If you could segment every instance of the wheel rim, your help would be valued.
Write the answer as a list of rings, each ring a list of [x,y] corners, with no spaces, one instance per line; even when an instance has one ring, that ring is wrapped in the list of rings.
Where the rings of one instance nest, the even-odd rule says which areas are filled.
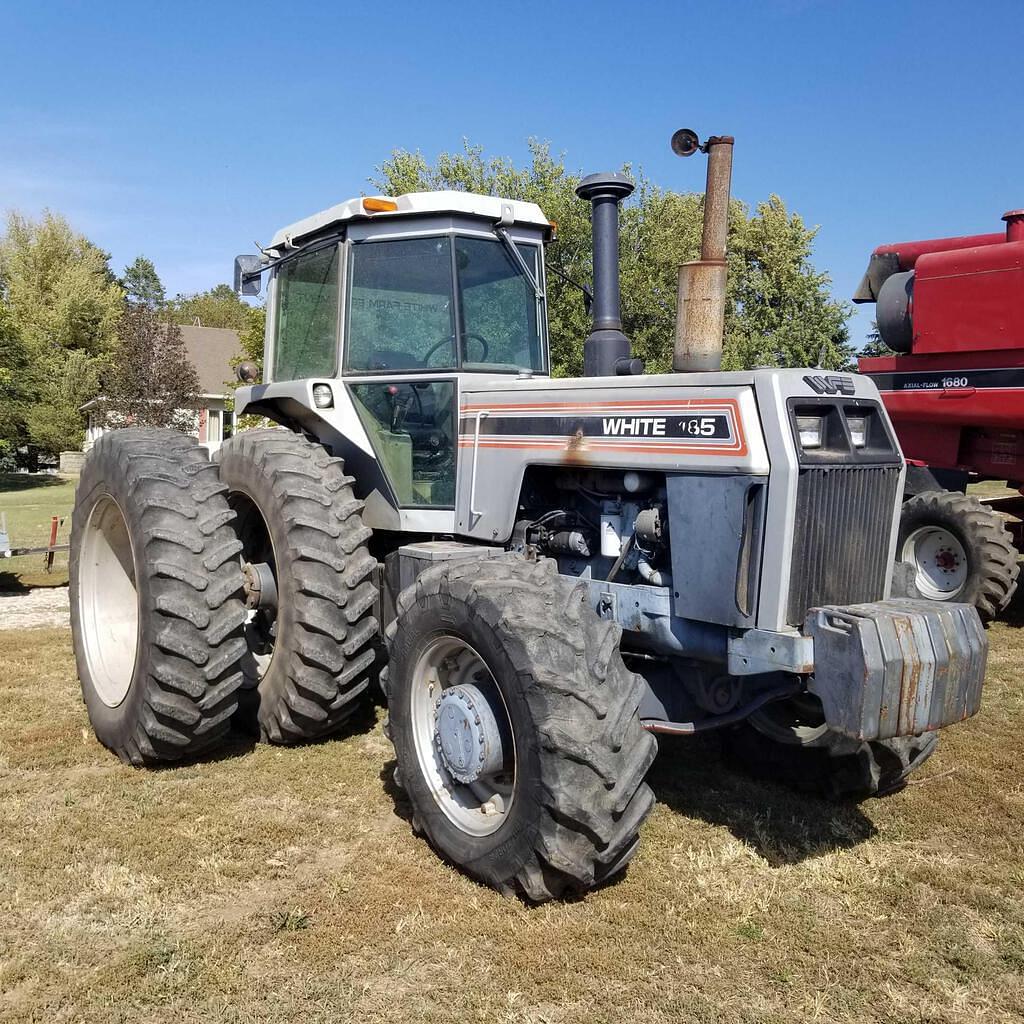
[[[118,707],[127,696],[133,679],[138,646],[139,615],[135,560],[125,517],[116,501],[105,494],[92,508],[84,530],[79,566],[79,585],[78,608],[80,629],[90,680],[101,701],[110,708]]]
[[[265,563],[270,567],[276,584],[278,576],[276,559],[268,525],[254,499],[244,491],[234,491],[228,496],[229,505],[236,514],[236,532],[242,545],[240,556],[241,565]],[[241,663],[247,686],[256,686],[269,672],[273,660],[277,633],[277,607],[247,608],[244,632],[247,650]]]
[[[968,576],[968,559],[964,547],[956,536],[944,528],[927,525],[916,530],[909,535],[903,545],[902,558],[915,566],[915,585],[923,596],[933,600],[951,600],[963,590]]]
[[[466,834],[481,837],[494,834],[508,818],[514,801],[516,774],[516,754],[510,718],[504,698],[484,660],[471,646],[456,637],[445,636],[434,639],[419,657],[414,670],[410,698],[412,737],[420,771],[435,801],[450,822]]]

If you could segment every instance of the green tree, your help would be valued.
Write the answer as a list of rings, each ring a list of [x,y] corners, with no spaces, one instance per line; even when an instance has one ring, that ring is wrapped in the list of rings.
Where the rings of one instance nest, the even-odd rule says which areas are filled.
[[[243,361],[252,361],[257,365],[261,380],[263,374],[264,342],[266,323],[266,311],[264,306],[248,307],[247,324],[245,328],[239,332],[239,336],[242,353],[231,365],[236,366]]]
[[[131,425],[165,427],[187,430],[192,424],[200,390],[200,383],[196,369],[188,358],[179,325],[170,322],[158,312],[143,305],[130,305],[121,318],[118,329],[118,343],[102,380],[102,396],[99,402],[99,411],[105,425],[116,427]]]
[[[158,309],[164,306],[166,299],[164,286],[152,261],[140,254],[125,270],[121,283],[129,303],[145,306],[150,309]]]
[[[26,412],[30,402],[30,390],[28,381],[29,357],[26,348],[7,305],[0,299],[0,444],[10,450],[20,446],[27,441]]]
[[[84,349],[73,350],[51,354],[46,362],[46,371],[41,385],[26,413],[26,423],[29,440],[43,452],[54,455],[66,450],[81,449],[85,434],[84,416],[80,411],[82,405],[97,395],[102,361],[89,356]]]
[[[233,359],[231,365],[235,370],[242,361],[251,361],[257,366],[258,372],[257,381],[262,380],[264,369],[264,341],[266,321],[266,311],[264,306],[246,306],[248,313],[248,322],[246,328],[238,333],[242,352]],[[263,417],[243,415],[236,423],[236,430],[243,430],[268,425],[268,421]],[[226,404],[229,410],[234,411],[234,390],[243,385],[236,376],[226,382],[229,397]]]
[[[171,318],[174,322],[183,325],[197,325],[205,327],[228,328],[241,332],[248,328],[250,307],[239,298],[230,285],[221,284],[207,291],[192,295],[179,295],[169,302],[169,310]]]
[[[883,342],[877,327],[877,322],[873,321],[871,330],[868,332],[867,339],[865,343],[857,355],[867,357],[892,356],[897,354]]]
[[[853,351],[847,325],[851,307],[830,297],[828,275],[812,268],[811,256],[816,229],[807,228],[798,214],[789,214],[782,199],[774,194],[756,207],[756,213],[736,226],[729,256],[731,279],[726,350],[722,367],[728,370],[759,366],[821,366],[828,369],[846,369],[852,365]]]
[[[751,215],[743,203],[733,200],[730,211],[729,278],[723,367],[820,365],[832,369],[848,366],[852,355],[846,327],[850,309],[830,296],[828,276],[813,269],[811,258],[815,230],[806,227],[799,216],[788,212],[782,200],[773,195]],[[589,206],[574,195],[581,176],[567,173],[563,160],[552,155],[549,145],[531,139],[529,165],[517,168],[509,158],[485,156],[482,148],[466,144],[463,153],[442,153],[432,165],[419,153],[397,150],[380,166],[370,184],[386,194],[442,189],[456,189],[536,202],[557,227],[556,237],[547,250],[549,318],[553,371],[560,376],[581,373],[582,343],[590,328],[578,289],[566,281],[590,282],[592,266]],[[662,190],[626,165],[637,186],[635,195],[624,205],[621,220],[620,263],[624,328],[650,373],[671,370],[679,264],[699,257],[703,195]]]
[[[5,312],[5,364],[19,397],[3,431],[21,443],[30,442],[49,454],[80,445],[85,423],[78,406],[95,395],[100,369],[115,340],[117,320],[123,308],[123,291],[108,267],[109,256],[72,228],[63,217],[48,211],[36,222],[14,212],[8,216],[5,233],[0,240],[0,296]]]
[[[26,345],[36,351],[59,348],[67,350],[80,349],[92,355],[99,355],[109,350],[123,305],[123,291],[113,276],[108,265],[109,256],[83,236],[75,232],[63,217],[46,210],[40,221],[33,221],[15,212],[8,215],[6,234],[0,242],[0,278],[5,302]]]

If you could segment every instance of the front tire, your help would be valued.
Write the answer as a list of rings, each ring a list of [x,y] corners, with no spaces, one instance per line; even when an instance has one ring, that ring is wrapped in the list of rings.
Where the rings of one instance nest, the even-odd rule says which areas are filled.
[[[172,430],[134,428],[104,433],[87,456],[76,492],[70,550],[70,598],[73,644],[83,696],[97,738],[126,762],[137,766],[179,760],[211,749],[225,737],[238,702],[243,623],[242,578],[236,559],[240,547],[229,524],[233,518],[215,468],[195,440]]]
[[[726,748],[733,761],[748,774],[777,781],[794,789],[837,801],[856,801],[897,792],[905,786],[908,778],[935,752],[938,740],[937,732],[929,732],[917,737],[899,737],[886,740],[858,741],[827,729],[819,700],[811,695],[804,694],[767,705],[726,735]]]
[[[1018,555],[1010,534],[1000,518],[976,499],[958,492],[935,491],[918,494],[903,504],[897,550],[898,558],[913,565],[915,587],[924,598],[939,601],[957,601],[974,604],[984,622],[993,620],[1005,609],[1016,589],[1019,572]]]
[[[586,588],[558,576],[553,562],[501,557],[444,564],[426,571],[398,598],[397,617],[387,631],[390,659],[384,676],[389,708],[388,732],[395,747],[399,779],[412,803],[414,828],[424,833],[439,852],[475,878],[507,894],[518,893],[538,902],[590,889],[626,867],[636,850],[639,828],[654,805],[654,796],[643,780],[656,754],[656,740],[639,724],[638,709],[643,681],[625,667],[618,650],[619,627],[598,617],[588,605]]]

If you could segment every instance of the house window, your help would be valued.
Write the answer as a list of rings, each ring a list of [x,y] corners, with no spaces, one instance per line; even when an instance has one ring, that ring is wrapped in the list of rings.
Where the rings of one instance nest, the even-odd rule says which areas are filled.
[[[208,410],[207,434],[206,438],[207,442],[219,442],[223,439],[222,424],[222,412],[219,410]]]

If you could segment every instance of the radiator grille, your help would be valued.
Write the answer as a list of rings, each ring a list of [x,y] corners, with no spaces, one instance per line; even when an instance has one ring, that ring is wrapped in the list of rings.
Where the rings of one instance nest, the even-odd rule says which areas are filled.
[[[882,599],[888,564],[890,536],[900,470],[898,466],[852,467],[807,467],[800,472],[797,493],[795,531],[787,619],[791,625],[801,625],[810,607],[832,604],[851,604]]]

